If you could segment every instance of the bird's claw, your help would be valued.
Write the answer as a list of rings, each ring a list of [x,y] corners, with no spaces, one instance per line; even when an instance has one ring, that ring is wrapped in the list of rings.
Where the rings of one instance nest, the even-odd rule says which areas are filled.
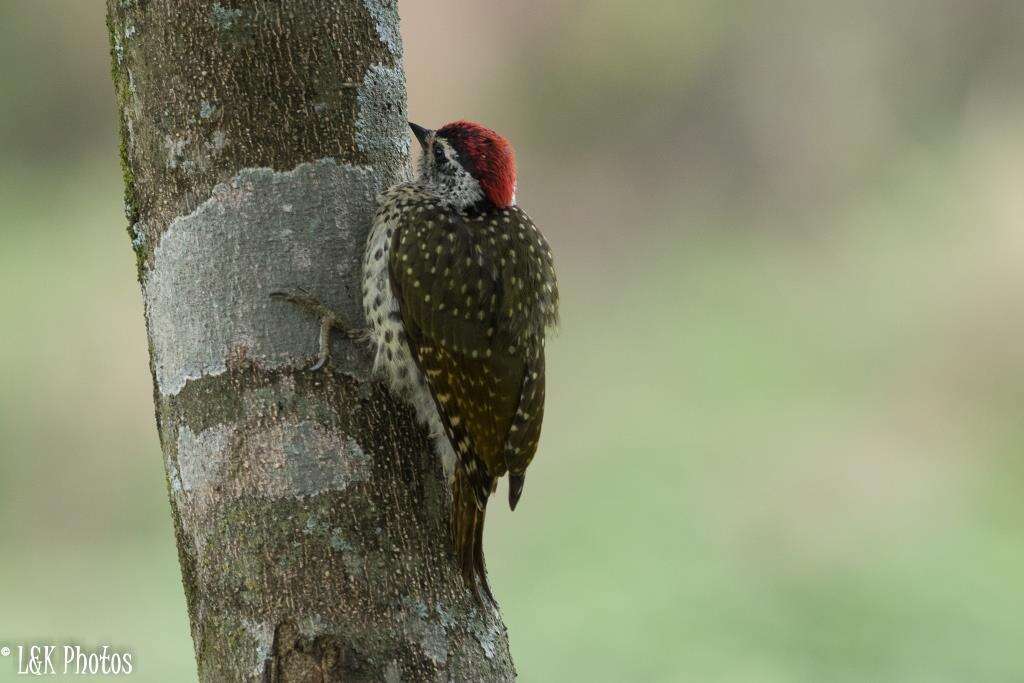
[[[305,289],[300,287],[290,291],[280,290],[271,292],[269,296],[273,299],[288,301],[320,318],[319,349],[317,360],[307,371],[314,372],[321,370],[329,364],[331,352],[331,333],[336,329],[344,333],[348,338],[352,339],[363,331],[350,329],[342,323],[341,316],[325,306]]]
[[[347,329],[343,330],[343,334],[350,340],[356,342],[365,342],[370,340],[370,330],[363,328],[354,328],[352,329]]]

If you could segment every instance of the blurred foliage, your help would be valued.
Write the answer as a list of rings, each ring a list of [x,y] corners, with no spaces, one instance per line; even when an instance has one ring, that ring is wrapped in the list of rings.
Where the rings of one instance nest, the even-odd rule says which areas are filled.
[[[1024,127],[1024,4],[1008,0],[921,0],[855,3],[559,2],[486,3],[451,1],[402,5],[411,109],[424,122],[472,115],[508,133],[518,145],[521,201],[550,237],[559,263],[564,297],[563,330],[550,342],[550,389],[544,439],[517,513],[495,508],[488,529],[489,564],[523,680],[892,681],[1008,681],[1024,679],[1019,643],[1024,630],[1021,388],[1024,383],[1024,234]],[[140,680],[188,680],[194,668],[151,403],[146,340],[131,251],[124,233],[106,39],[100,3],[15,0],[0,4],[0,248],[0,547],[0,645],[46,639],[133,648]],[[464,41],[437,40],[455,30]]]

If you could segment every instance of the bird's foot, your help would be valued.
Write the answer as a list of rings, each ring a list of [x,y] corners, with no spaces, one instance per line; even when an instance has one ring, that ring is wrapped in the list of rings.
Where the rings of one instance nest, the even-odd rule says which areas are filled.
[[[308,312],[318,317],[320,322],[318,357],[316,361],[308,370],[317,371],[322,369],[330,363],[331,349],[331,333],[336,330],[343,334],[346,338],[356,341],[370,338],[367,330],[349,326],[342,315],[329,308],[313,296],[306,289],[298,288],[294,290],[286,290],[271,292],[270,297],[277,300],[287,301]]]

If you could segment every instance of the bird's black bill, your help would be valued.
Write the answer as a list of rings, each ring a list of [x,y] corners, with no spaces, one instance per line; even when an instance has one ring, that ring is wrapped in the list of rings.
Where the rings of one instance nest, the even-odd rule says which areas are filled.
[[[429,135],[432,131],[409,121],[409,126],[415,136],[423,148],[425,149],[427,145],[427,140]]]

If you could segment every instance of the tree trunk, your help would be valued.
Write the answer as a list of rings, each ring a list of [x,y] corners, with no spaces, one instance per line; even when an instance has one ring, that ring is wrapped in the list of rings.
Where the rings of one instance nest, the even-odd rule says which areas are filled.
[[[408,159],[405,92],[395,0],[272,1],[107,0],[114,83],[119,107],[126,208],[145,304],[157,420],[200,680],[502,680],[516,676],[499,612],[477,606],[455,567],[450,541],[450,494],[425,431],[414,423],[413,414],[370,377],[368,351],[336,335],[332,368],[309,373],[317,352],[318,320],[269,294],[273,290],[303,288],[358,325],[363,320],[359,302],[361,255],[377,192],[405,176]]]

